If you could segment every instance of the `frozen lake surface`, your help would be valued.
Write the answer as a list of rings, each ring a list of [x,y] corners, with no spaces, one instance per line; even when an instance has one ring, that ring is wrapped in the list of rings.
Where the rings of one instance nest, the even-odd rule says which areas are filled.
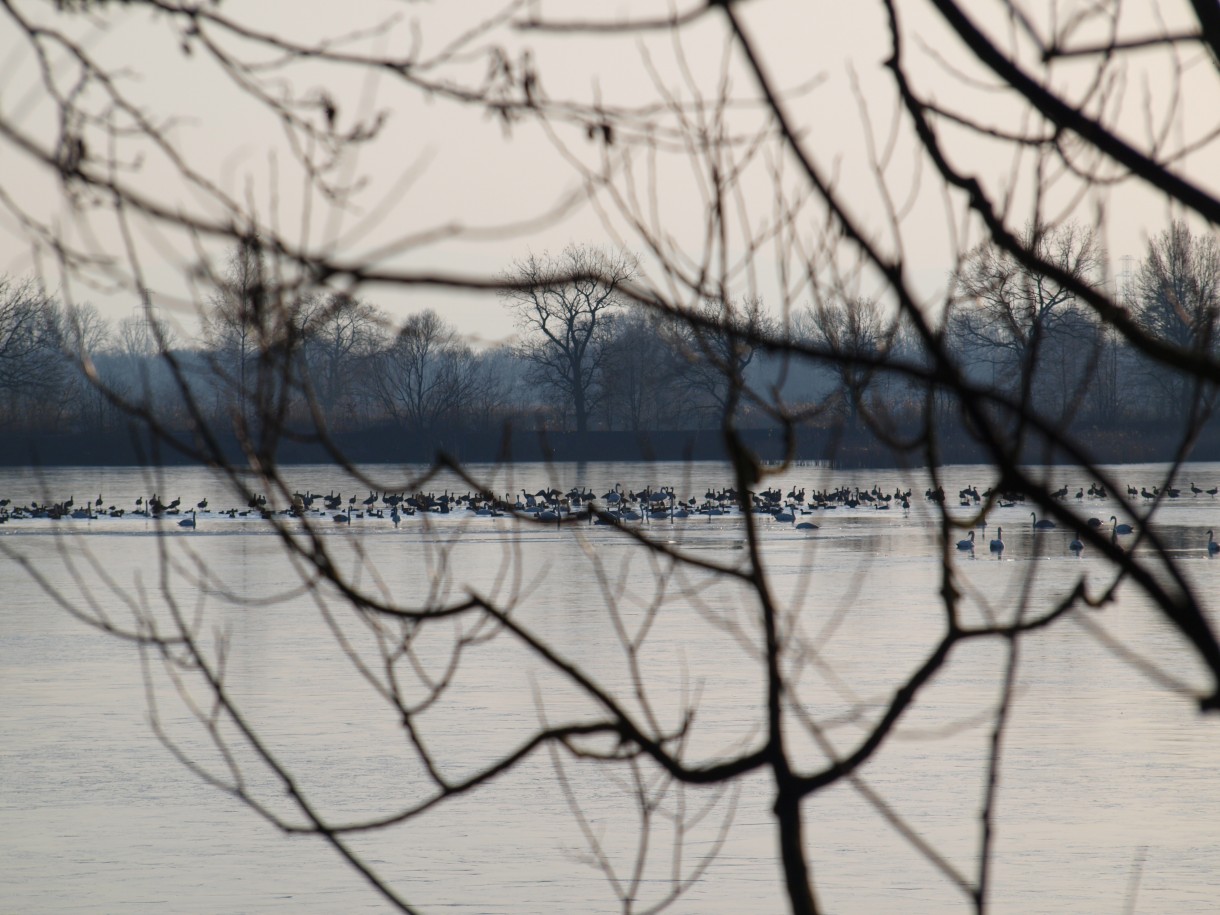
[[[280,536],[244,504],[204,469],[60,468],[0,471],[0,496],[15,505],[68,499],[125,509],[123,517],[11,519],[0,527],[0,787],[0,910],[18,912],[385,912],[389,906],[321,841],[284,835],[185,768],[155,735],[152,718],[190,759],[225,768],[157,660],[78,621],[54,598],[122,624],[141,606],[158,618],[177,605],[210,640],[226,637],[226,688],[311,797],[339,823],[405,809],[429,792],[425,772],[391,709],[358,668],[382,661],[385,637],[327,590],[306,590]],[[1190,696],[1210,688],[1203,667],[1143,594],[1127,582],[1104,609],[1079,611],[1020,642],[1016,697],[1002,745],[990,911],[1124,911],[1214,912],[1220,895],[1219,720],[1201,716]],[[741,589],[693,569],[675,574],[612,526],[549,526],[461,511],[403,518],[396,528],[388,514],[338,524],[319,514],[308,522],[340,567],[384,600],[414,606],[479,594],[515,604],[517,618],[608,689],[631,695],[637,663],[655,716],[671,726],[697,706],[687,752],[710,760],[756,743],[765,722],[756,607]],[[921,475],[797,466],[763,484],[779,488],[912,490],[911,508],[839,507],[795,516],[820,526],[812,532],[764,517],[759,522],[770,585],[794,625],[800,713],[819,726],[794,736],[795,752],[809,771],[824,765],[827,748],[811,736],[816,729],[840,753],[854,744],[944,631],[942,559],[955,571],[967,621],[1045,610],[1084,579],[1092,595],[1111,585],[1114,573],[1093,547],[1071,553],[1072,528],[1034,532],[1028,504],[992,508],[973,552],[943,548],[940,518]],[[962,644],[855,784],[842,781],[806,802],[807,842],[819,899],[832,912],[969,911],[967,896],[892,826],[897,817],[953,869],[974,879],[988,751],[1008,655],[999,641]],[[589,830],[618,874],[630,872],[638,826],[629,785],[569,760],[561,771],[544,751],[507,775],[412,822],[351,840],[375,870],[421,912],[621,911],[609,880],[590,860]],[[443,692],[418,720],[436,762],[455,779],[521,742],[539,723],[589,715],[591,704],[508,638],[454,624],[413,644],[417,664],[438,677],[461,639],[472,640]],[[673,832],[654,825],[655,857],[637,893],[640,908],[660,899],[712,849],[718,852],[671,912],[784,911],[768,782],[746,777],[735,796],[690,789],[662,803],[709,810],[675,850]],[[1075,499],[1092,481],[1065,467],[1045,471],[1082,515],[1152,525],[1215,621],[1220,564],[1206,552],[1207,529],[1220,530],[1220,498],[1190,493],[1220,484],[1220,464],[1193,464],[1178,477],[1183,496],[1155,503],[1124,492],[1164,484],[1162,466],[1111,468],[1123,492]],[[597,492],[667,487],[698,500],[731,482],[722,464],[471,467],[497,495],[585,486]],[[744,556],[744,522],[733,514],[631,523],[632,529],[703,560],[736,563]],[[369,487],[321,466],[288,469],[292,489],[366,498]],[[965,520],[976,509],[956,505],[958,489],[993,485],[986,467],[944,468],[950,515]],[[131,512],[153,493],[198,509],[193,530]],[[250,791],[287,810],[280,788],[247,760]],[[643,650],[629,658],[620,633],[651,619]],[[470,486],[454,477],[431,480],[428,490],[466,493]],[[284,537],[303,539],[306,523],[279,515]],[[985,546],[1000,526],[1007,548],[997,558]]]

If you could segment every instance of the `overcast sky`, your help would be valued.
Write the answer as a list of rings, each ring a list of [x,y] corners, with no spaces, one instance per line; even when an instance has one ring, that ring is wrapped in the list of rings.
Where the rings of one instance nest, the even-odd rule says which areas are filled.
[[[662,286],[641,229],[697,264],[707,251],[706,165],[697,153],[663,141],[654,156],[617,136],[611,146],[557,121],[548,130],[526,119],[508,125],[477,108],[407,86],[386,70],[305,64],[255,75],[269,93],[333,101],[340,132],[363,122],[381,124],[375,140],[347,153],[326,176],[353,191],[343,205],[306,186],[298,154],[276,114],[240,88],[198,44],[187,54],[175,20],[112,4],[92,18],[54,13],[53,4],[28,0],[13,5],[19,14],[64,30],[118,75],[118,85],[167,135],[198,181],[191,183],[149,143],[122,141],[117,177],[159,202],[201,219],[223,218],[222,196],[300,245],[330,252],[345,262],[371,257],[383,269],[423,269],[478,276],[495,275],[529,252],[557,251],[570,242],[626,247],[636,253],[649,280]],[[654,3],[418,3],[261,0],[218,8],[256,30],[302,42],[330,41],[342,51],[429,60],[481,23],[488,23],[456,56],[422,73],[453,85],[479,86],[488,78],[491,48],[500,48],[515,68],[528,59],[547,98],[633,107],[732,96],[722,130],[744,137],[761,126],[749,103],[758,93],[715,11],[674,33],[610,34],[522,29],[530,19],[621,21],[664,8]],[[845,191],[855,216],[888,251],[901,245],[914,281],[933,307],[958,250],[977,234],[961,200],[946,194],[917,153],[886,68],[890,39],[882,2],[752,0],[742,14],[817,163]],[[18,212],[43,223],[101,257],[122,253],[121,234],[104,201],[73,195],[10,140],[0,138],[5,205],[0,208],[0,271],[20,274],[40,269],[68,298],[95,303],[111,320],[129,316],[137,303],[131,291],[63,276]],[[1220,191],[1220,144],[1205,139],[1220,126],[1220,92],[1215,67],[1197,50],[1185,48],[1174,67],[1163,53],[1134,55],[1119,79],[1107,77],[1105,110],[1119,119],[1134,142],[1190,152],[1177,167],[1214,193]],[[740,257],[748,237],[766,229],[782,196],[804,241],[759,248],[750,268],[732,273],[735,294],[760,294],[772,308],[799,307],[810,295],[791,272],[802,251],[815,252],[823,214],[798,181],[791,159],[764,144],[754,152],[733,205],[731,253]],[[924,2],[898,2],[905,33],[903,51],[921,93],[1002,131],[1031,127],[1019,107],[995,87]],[[1052,174],[1048,216],[1099,223],[1115,271],[1172,217],[1155,199],[1128,186],[1081,195],[1072,176]],[[214,246],[150,222],[134,221],[134,248],[160,309],[189,327],[207,288],[191,278],[202,257],[221,254]],[[61,130],[39,63],[10,13],[0,10],[0,115],[11,130],[50,149]],[[395,314],[435,306],[475,343],[506,339],[514,332],[509,315],[494,296],[370,286],[359,294]],[[1009,200],[1010,222],[1017,227],[1034,212],[1033,156],[1015,157],[1008,146],[947,129],[957,163],[979,177],[996,200]],[[1119,34],[1140,35],[1180,29],[1189,3],[1123,5]],[[1005,46],[1027,46],[997,2],[972,2],[965,6]],[[224,52],[252,64],[275,62],[268,52],[217,28],[204,29]],[[1056,69],[1053,82],[1083,95],[1098,71],[1093,58]],[[1022,3],[1041,29],[1097,3]],[[60,52],[48,56],[59,88],[71,92],[75,70]],[[613,174],[610,188],[589,193],[581,167]],[[1102,34],[1100,22],[1083,25],[1078,40]],[[87,99],[96,112],[105,109],[95,86]],[[887,209],[886,196],[902,213],[896,225]],[[865,275],[858,291],[874,293]]]

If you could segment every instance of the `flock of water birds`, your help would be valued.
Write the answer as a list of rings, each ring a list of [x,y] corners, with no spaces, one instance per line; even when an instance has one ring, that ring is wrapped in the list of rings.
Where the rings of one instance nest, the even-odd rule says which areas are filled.
[[[1141,499],[1146,502],[1154,502],[1163,499],[1176,500],[1181,498],[1183,494],[1180,488],[1171,487],[1161,488],[1154,486],[1152,490],[1127,486],[1127,497],[1132,500]],[[1112,545],[1121,552],[1123,548],[1118,542],[1118,536],[1135,534],[1135,526],[1120,521],[1112,514],[1109,519]],[[1031,525],[1034,533],[1055,530],[1058,526],[1056,522],[1048,518],[1038,519],[1036,512],[1031,512]],[[993,554],[1002,554],[1005,548],[1002,527],[997,527],[996,536],[988,541],[988,549]],[[976,535],[972,529],[965,539],[957,541],[956,549],[963,552],[973,552],[976,546]],[[1220,553],[1220,545],[1215,541],[1214,530],[1207,530],[1205,548],[1210,557]],[[1213,498],[1220,492],[1220,486],[1205,490],[1191,482],[1189,487],[1192,497],[1207,495]],[[1094,499],[1104,499],[1108,497],[1107,489],[1095,483],[1090,485],[1087,495]],[[1075,531],[1067,548],[1078,555],[1084,550],[1084,543],[1080,538],[1079,531]],[[975,502],[979,501],[979,493],[964,489],[959,495],[963,506],[970,505],[969,497],[973,496]],[[1103,527],[1102,519],[1090,516],[1085,523],[1092,529],[1099,529]],[[1068,487],[1064,487],[1051,494],[1061,500],[1066,500],[1069,493]],[[1087,494],[1081,487],[1075,494],[1075,500],[1083,500]],[[999,505],[1004,506],[1013,504],[1001,498]]]
[[[63,501],[13,506],[10,499],[0,499],[0,523],[30,519],[75,520],[133,517],[175,520],[181,528],[196,529],[201,518],[270,518],[275,515],[329,519],[344,526],[368,518],[390,520],[396,528],[405,520],[419,515],[510,516],[555,523],[576,522],[617,525],[739,515],[743,504],[753,513],[806,532],[820,529],[810,518],[818,513],[846,509],[874,510],[911,509],[912,490],[851,487],[817,490],[772,488],[746,494],[744,501],[733,487],[707,490],[702,497],[678,498],[673,486],[626,488],[618,484],[601,494],[587,488],[524,490],[499,496],[487,492],[443,493],[370,492],[365,498],[333,492],[326,495],[297,491],[286,508],[273,509],[264,495],[252,495],[245,506],[212,510],[206,497],[193,506],[183,504],[180,497],[166,503],[157,495],[136,498],[132,509],[106,504],[102,496],[78,505],[73,496]],[[1017,508],[1024,500],[1023,494],[982,491],[971,485],[956,494],[960,507],[980,509],[984,502],[1003,508]],[[1127,487],[1127,499],[1148,502],[1181,499],[1185,492],[1174,487]],[[1097,483],[1076,490],[1074,500],[1105,500],[1110,494]],[[1118,547],[1117,537],[1134,533],[1136,529],[1110,515],[1111,541]],[[1056,529],[1056,522],[1030,512],[1033,532]],[[981,542],[974,531],[955,543],[958,550],[971,553]],[[1005,547],[1002,526],[986,544],[991,554],[1002,554]],[[942,488],[925,490],[924,500],[944,504],[949,498]],[[1216,497],[1220,487],[1205,489],[1190,483],[1190,497]],[[1213,531],[1209,529],[1205,548],[1210,556],[1220,552]],[[1085,547],[1076,531],[1068,549],[1078,553]],[[1051,494],[1064,502],[1072,496],[1066,485]],[[1093,517],[1086,523],[1095,530],[1104,527],[1102,519]]]

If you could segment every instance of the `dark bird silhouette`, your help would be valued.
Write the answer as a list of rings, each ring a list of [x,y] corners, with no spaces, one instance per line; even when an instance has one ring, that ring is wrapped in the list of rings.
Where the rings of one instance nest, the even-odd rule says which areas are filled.
[[[989,548],[992,553],[1001,553],[1004,549],[1004,544],[1002,540],[1002,526],[997,529],[997,538],[990,540]]]

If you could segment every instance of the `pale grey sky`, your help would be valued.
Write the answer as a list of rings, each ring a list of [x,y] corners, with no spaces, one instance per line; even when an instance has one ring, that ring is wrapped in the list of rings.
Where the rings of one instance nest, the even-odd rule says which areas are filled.
[[[117,177],[164,205],[204,220],[223,217],[218,194],[297,243],[350,261],[372,255],[378,267],[492,276],[529,251],[556,251],[569,242],[624,246],[639,254],[648,279],[665,287],[638,227],[669,240],[671,259],[706,260],[706,160],[662,136],[658,154],[632,149],[621,135],[610,147],[560,123],[549,131],[526,119],[507,125],[469,106],[412,90],[384,71],[310,64],[252,74],[274,98],[288,85],[301,97],[333,99],[340,131],[377,116],[385,119],[375,140],[339,161],[330,177],[357,188],[345,207],[307,190],[297,154],[275,115],[234,86],[200,47],[186,55],[173,20],[113,4],[90,17],[55,14],[52,4],[17,0],[14,10],[80,38],[87,50],[118,73],[118,84],[167,135],[199,181],[193,185],[147,142],[123,141]],[[674,33],[621,34],[551,33],[520,28],[531,18],[617,22],[667,9],[658,3],[417,3],[263,0],[218,8],[258,31],[301,42],[355,37],[333,49],[427,60],[481,22],[491,23],[458,57],[421,75],[476,87],[489,78],[489,48],[500,47],[515,68],[529,55],[546,97],[621,106],[716,98],[723,84],[734,99],[756,99],[756,90],[716,11]],[[883,3],[754,0],[739,7],[775,81],[791,93],[788,108],[819,168],[843,190],[855,216],[888,251],[900,244],[917,287],[933,302],[965,239],[977,237],[960,196],[944,194],[897,111],[893,79],[883,65],[891,50]],[[805,191],[791,160],[770,143],[756,151],[731,202],[729,247],[733,293],[759,293],[773,308],[809,302],[809,291],[792,277],[817,250],[823,210]],[[59,276],[45,243],[13,214],[22,211],[100,257],[123,256],[122,236],[106,201],[71,194],[8,139],[0,138],[6,206],[0,208],[0,272],[46,271],[49,283],[119,319],[137,304],[129,290]],[[1105,111],[1120,119],[1131,140],[1173,151],[1206,140],[1178,168],[1214,193],[1220,191],[1220,143],[1206,139],[1220,126],[1220,83],[1202,51],[1185,46],[1176,73],[1161,51],[1132,56],[1124,73],[1106,84]],[[907,37],[903,49],[919,92],[1003,131],[1034,126],[947,32],[925,2],[897,2]],[[1129,185],[1079,194],[1080,180],[1055,170],[1045,177],[1050,217],[1098,221],[1116,270],[1171,218],[1156,198]],[[134,251],[163,311],[189,327],[206,291],[190,280],[201,257],[221,251],[146,220],[133,220]],[[34,54],[9,13],[0,11],[0,117],[22,136],[51,148],[60,130]],[[995,199],[1009,201],[1010,222],[1018,227],[1034,213],[1035,158],[945,127],[956,163],[978,177]],[[435,306],[477,344],[511,337],[512,320],[494,296],[370,286],[361,295],[396,314]],[[1181,28],[1189,3],[1122,4],[1118,32],[1134,36]],[[966,7],[1005,46],[1019,46],[1031,68],[1030,43],[1005,14],[1006,2],[978,2]],[[795,212],[795,237],[760,246],[744,266],[745,238],[763,232],[776,213],[778,186]],[[1041,30],[1097,3],[1039,2],[1018,5]],[[224,52],[263,66],[275,57],[242,38],[207,28]],[[1056,67],[1052,83],[1083,94],[1097,72],[1094,61]],[[727,110],[722,130],[745,136],[758,127],[757,118],[742,105]],[[54,52],[49,58],[62,90],[71,91],[74,68]],[[613,175],[609,187],[586,194],[582,168]],[[1101,22],[1082,25],[1077,40],[1102,34]],[[880,187],[903,215],[895,225]],[[102,110],[96,86],[85,101]],[[859,291],[874,292],[866,275]],[[889,152],[882,172],[874,161]]]

